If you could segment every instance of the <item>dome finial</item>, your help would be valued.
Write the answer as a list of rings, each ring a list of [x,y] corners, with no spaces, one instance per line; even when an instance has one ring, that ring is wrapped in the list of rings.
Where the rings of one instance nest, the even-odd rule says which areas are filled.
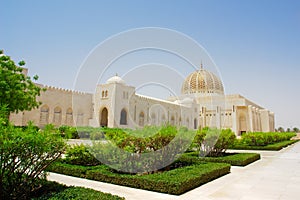
[[[115,76],[118,76],[118,73],[116,73]]]
[[[201,61],[200,70],[204,70],[203,69],[202,59]]]

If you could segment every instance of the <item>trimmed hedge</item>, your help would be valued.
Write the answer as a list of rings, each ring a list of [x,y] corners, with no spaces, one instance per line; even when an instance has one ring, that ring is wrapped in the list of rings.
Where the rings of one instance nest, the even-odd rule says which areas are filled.
[[[104,165],[93,167],[87,167],[64,164],[65,163],[54,163],[48,170],[53,172],[60,173],[73,176],[77,176],[99,181],[126,186],[142,189],[160,192],[165,193],[178,195],[190,190],[226,174],[230,172],[230,165],[223,163],[210,163],[195,161],[186,162],[187,166],[182,167],[171,170],[158,173],[143,175],[134,175],[117,173],[108,167]]]
[[[231,149],[246,150],[270,150],[277,151],[282,149],[283,148],[295,143],[299,141],[300,140],[289,140],[280,142],[272,144],[271,144],[264,146],[251,146],[244,144],[237,143],[231,147]]]
[[[81,200],[85,199],[102,200],[124,200],[125,198],[114,195],[107,193],[105,193],[91,189],[80,187],[73,187],[75,186],[68,187],[64,185],[54,182],[47,181],[42,187],[39,192],[40,193],[34,194],[35,198],[32,198],[32,200]]]
[[[260,159],[260,154],[254,153],[228,153],[221,157],[199,157],[199,156],[198,152],[193,152],[189,153],[185,153],[181,158],[182,159],[194,161],[214,162],[221,163],[227,163],[234,166],[245,166]]]
[[[293,133],[289,133],[271,132],[264,133],[262,132],[253,132],[255,133],[251,133],[243,134],[240,140],[239,141],[240,144],[244,144],[250,146],[264,146],[280,142],[289,140],[297,134]]]

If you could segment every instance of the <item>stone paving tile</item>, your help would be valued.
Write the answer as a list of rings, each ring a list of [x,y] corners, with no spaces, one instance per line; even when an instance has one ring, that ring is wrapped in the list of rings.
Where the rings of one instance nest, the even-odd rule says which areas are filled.
[[[48,179],[71,185],[87,187],[125,197],[128,200],[135,200],[139,199],[148,200],[160,200],[164,199],[169,200],[196,200],[200,199],[207,200],[261,200],[289,200],[300,199],[300,142],[278,152],[272,151],[250,151],[260,153],[262,158],[260,160],[245,167],[232,167],[230,174],[226,175],[179,196],[159,193],[110,184],[89,180],[67,176],[51,173]],[[236,152],[250,152],[248,151],[239,151]],[[231,152],[236,150],[230,150]]]

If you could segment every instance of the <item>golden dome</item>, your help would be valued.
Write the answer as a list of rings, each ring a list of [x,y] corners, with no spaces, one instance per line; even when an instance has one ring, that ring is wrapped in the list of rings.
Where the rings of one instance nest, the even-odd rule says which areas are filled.
[[[224,94],[224,90],[223,85],[220,79],[214,74],[202,68],[201,69],[190,74],[185,80],[182,86],[182,94],[192,94],[196,93],[205,94]]]

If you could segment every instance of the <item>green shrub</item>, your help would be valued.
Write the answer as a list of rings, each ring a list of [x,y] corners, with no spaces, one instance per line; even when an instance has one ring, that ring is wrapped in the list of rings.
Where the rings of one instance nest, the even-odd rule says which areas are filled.
[[[238,142],[232,147],[230,148],[234,149],[238,149],[253,150],[272,150],[276,151],[281,150],[281,149],[297,142],[299,141],[297,140],[289,140],[285,141],[279,142],[272,144],[271,144],[264,146],[251,146],[244,144],[240,144],[242,143]]]
[[[264,146],[284,141],[289,140],[297,134],[293,133],[288,133],[270,132],[266,133],[262,132],[253,132],[255,133],[251,133],[243,134],[241,139],[239,141],[240,144],[242,144],[250,146]]]
[[[221,156],[229,147],[233,145],[236,137],[234,133],[229,129],[225,129],[221,130],[214,128],[202,128],[204,129],[198,131],[194,139],[193,143],[199,152],[200,157],[201,156]]]
[[[65,157],[64,162],[71,164],[87,166],[93,166],[101,164],[90,152],[87,147],[82,144],[78,145],[68,146]]]
[[[20,128],[16,128],[11,125],[3,125],[0,117],[0,199],[23,199],[28,198],[29,193],[30,193],[39,187],[40,183],[45,177],[44,169],[59,158],[65,149],[65,144],[61,137],[59,137],[52,132],[47,130],[41,131],[37,131],[35,127],[30,123],[27,128],[23,130]]]
[[[79,136],[76,128],[74,127],[67,126],[63,125],[64,126],[60,126],[58,129],[62,137],[68,139],[79,139]]]
[[[178,129],[172,126],[167,125],[160,127],[146,127],[143,129],[134,130],[110,129],[104,129],[105,135],[108,141],[104,143],[102,142],[94,142],[94,143],[90,150],[95,157],[116,169],[117,169],[132,173],[143,173],[159,169],[169,164],[175,160],[177,155],[185,151],[193,138],[195,131],[189,131],[185,129]]]

